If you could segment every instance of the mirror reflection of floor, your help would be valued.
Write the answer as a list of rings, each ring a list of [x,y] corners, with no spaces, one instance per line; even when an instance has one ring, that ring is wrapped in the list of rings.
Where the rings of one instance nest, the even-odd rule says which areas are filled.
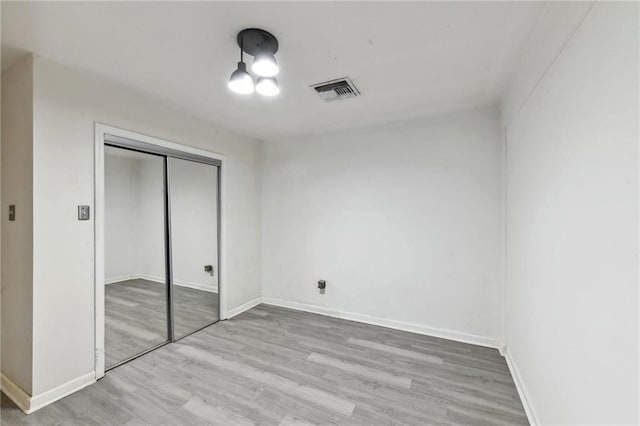
[[[166,284],[140,279],[135,279],[106,285],[105,290],[105,366],[108,368],[113,365],[167,340],[167,323]],[[178,338],[218,319],[218,294],[174,285],[174,322],[175,336]]]

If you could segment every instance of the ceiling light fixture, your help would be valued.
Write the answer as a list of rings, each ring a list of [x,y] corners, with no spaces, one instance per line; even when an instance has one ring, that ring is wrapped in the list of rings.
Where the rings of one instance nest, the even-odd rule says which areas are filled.
[[[278,40],[270,33],[260,29],[250,28],[241,31],[236,38],[241,51],[241,58],[237,68],[232,74],[229,81],[228,86],[232,91],[242,94],[252,94],[254,90],[263,95],[268,96],[276,96],[280,91],[277,81],[274,77],[279,71],[279,67],[275,58],[275,54],[278,50]],[[257,81],[254,85],[253,77],[247,72],[246,65],[243,61],[243,52],[254,56],[252,70],[258,77]]]

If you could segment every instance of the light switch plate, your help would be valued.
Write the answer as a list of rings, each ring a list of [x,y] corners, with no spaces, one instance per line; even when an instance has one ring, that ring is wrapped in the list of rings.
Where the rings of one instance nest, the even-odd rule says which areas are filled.
[[[78,220],[89,220],[90,216],[90,206],[88,205],[79,205],[78,208]]]

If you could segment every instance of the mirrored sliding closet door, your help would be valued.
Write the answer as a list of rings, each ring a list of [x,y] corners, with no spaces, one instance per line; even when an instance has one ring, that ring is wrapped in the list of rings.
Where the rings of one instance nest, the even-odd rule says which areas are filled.
[[[111,368],[168,341],[168,308],[165,239],[165,159],[161,156],[109,146],[105,146],[105,368]]]
[[[218,276],[218,189],[218,167],[208,164],[174,158],[169,158],[170,215],[171,231],[173,318],[175,339],[183,337],[219,319]]]
[[[219,307],[220,161],[110,135],[105,135],[105,370],[113,368],[161,346],[189,335],[219,320],[220,316]]]

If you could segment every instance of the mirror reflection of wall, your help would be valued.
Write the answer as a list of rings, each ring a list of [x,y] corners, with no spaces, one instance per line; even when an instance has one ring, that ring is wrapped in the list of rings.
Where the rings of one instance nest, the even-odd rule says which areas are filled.
[[[208,324],[219,319],[218,304],[218,255],[217,204],[218,170],[216,166],[173,158],[169,158],[170,180],[173,282],[174,334],[179,338]]]
[[[105,367],[109,368],[168,340],[167,315],[167,288],[165,267],[164,166],[164,157],[106,146],[105,153]]]

